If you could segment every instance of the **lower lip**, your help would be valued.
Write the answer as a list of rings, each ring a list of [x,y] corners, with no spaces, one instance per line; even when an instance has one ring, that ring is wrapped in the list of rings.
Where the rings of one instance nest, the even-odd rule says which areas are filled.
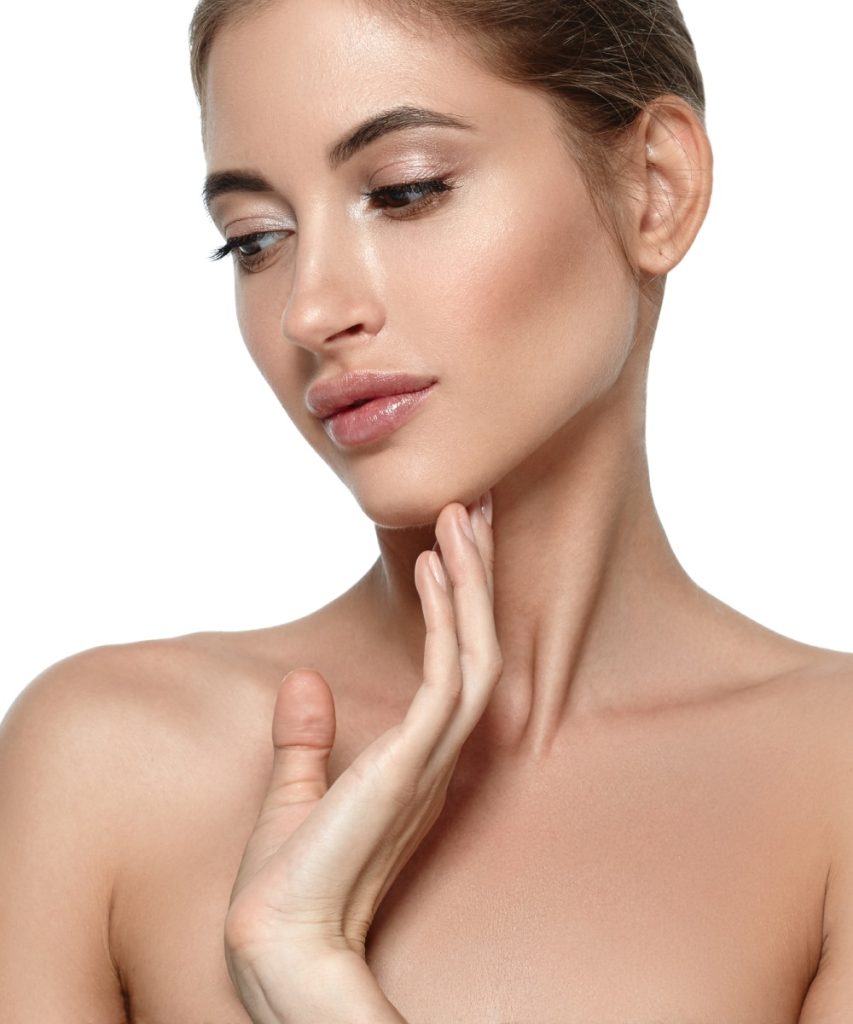
[[[325,429],[334,442],[342,446],[352,446],[364,444],[381,439],[399,428],[411,418],[434,388],[434,384],[418,391],[374,399],[358,407],[340,412],[323,420]]]

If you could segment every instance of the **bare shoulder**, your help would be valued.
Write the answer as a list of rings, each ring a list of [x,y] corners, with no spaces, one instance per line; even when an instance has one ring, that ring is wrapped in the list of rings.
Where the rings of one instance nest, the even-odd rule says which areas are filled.
[[[99,646],[77,652],[49,666],[22,691],[0,724],[0,803],[20,810],[22,827],[29,830],[34,848],[53,848],[57,829],[65,830],[87,871],[97,874],[102,909],[110,901],[117,880],[130,863],[168,833],[190,831],[193,821],[219,798],[226,802],[246,798],[246,789],[262,785],[271,755],[270,724],[278,669],[251,633],[198,633],[175,637]]]
[[[853,653],[817,648],[809,648],[813,653],[792,671],[771,682],[771,688],[790,714],[801,717],[803,726],[810,724],[826,733],[827,742],[839,737],[853,724]]]
[[[98,646],[74,653],[49,666],[29,683],[13,703],[4,721],[5,728],[23,727],[25,718],[30,727],[60,728],[67,732],[69,720],[88,723],[87,732],[99,727],[115,728],[130,723],[131,716],[147,716],[168,725],[180,711],[202,712],[207,705],[214,709],[223,690],[250,685],[261,668],[261,659],[252,659],[245,633],[194,633],[180,636]]]
[[[0,931],[0,986],[16,1020],[124,1020],[122,972],[116,944],[115,918],[131,877],[137,884],[152,853],[170,854],[169,843],[191,839],[201,818],[213,819],[227,801],[234,821],[247,787],[260,788],[266,769],[269,727],[267,706],[276,689],[264,684],[275,669],[246,634],[193,634],[187,636],[97,647],[75,653],[47,667],[19,694],[0,724],[0,873],[6,881],[2,894],[4,926]]]
[[[822,812],[823,838],[829,861],[836,862],[841,850],[849,847],[853,838],[853,653],[816,649],[813,657],[796,670],[774,682],[769,689],[773,711],[780,725],[780,733],[791,740],[786,746],[792,755],[799,753],[800,774],[809,792]]]
[[[238,756],[249,747],[265,741],[277,669],[265,653],[264,644],[253,643],[253,633],[196,633],[175,637],[93,647],[68,656],[46,668],[19,694],[0,725],[0,754],[16,775],[29,764],[36,779],[50,763],[57,768],[56,791],[66,793],[72,785],[80,792],[81,813],[100,816],[109,811],[114,829],[120,827],[133,802],[126,799],[131,791],[135,800],[160,790],[164,774],[170,773],[173,792],[199,778],[199,772],[223,766],[223,750]],[[199,771],[179,771],[179,767],[196,764]]]
[[[813,662],[784,680],[780,687],[782,718],[788,735],[798,740],[798,748],[803,754],[799,763],[800,775],[806,780],[821,824],[821,845],[825,852],[827,867],[824,889],[820,959],[801,1011],[800,1024],[827,1024],[848,1019],[853,999],[853,887],[853,653],[824,650]]]
[[[797,746],[808,752],[813,770],[821,773],[818,777],[824,786],[830,785],[833,775],[845,761],[853,768],[853,653],[801,645],[803,657],[787,671],[769,678],[753,690],[755,699],[766,702],[768,710],[791,737],[799,740]],[[747,701],[752,698],[748,691],[744,695]]]
[[[78,726],[90,752],[99,747],[96,733],[107,741],[111,761],[132,755],[135,738],[143,744],[159,738],[163,742],[201,742],[215,730],[227,725],[232,732],[254,705],[268,703],[280,665],[286,664],[286,627],[236,632],[199,632],[171,637],[104,645],[77,652],[49,666],[24,689],[12,706],[7,717],[10,727],[26,720],[28,729],[53,728],[69,734]]]
[[[816,759],[824,770],[823,779],[832,814],[828,827],[833,846],[840,839],[840,829],[844,832],[843,842],[848,843],[853,836],[853,654],[844,652],[828,652],[828,656],[811,670],[804,673],[799,685],[798,698],[792,709],[806,728],[811,727]]]

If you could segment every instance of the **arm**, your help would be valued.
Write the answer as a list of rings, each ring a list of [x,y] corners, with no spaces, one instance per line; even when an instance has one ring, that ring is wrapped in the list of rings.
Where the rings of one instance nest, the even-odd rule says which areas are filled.
[[[117,1024],[126,1020],[121,988],[109,949],[109,913],[112,875],[111,812],[104,778],[111,769],[109,752],[116,741],[109,734],[109,714],[93,700],[89,677],[98,658],[97,650],[76,655],[48,668],[19,696],[0,726],[0,994],[0,1024],[30,1021],[40,1024]]]

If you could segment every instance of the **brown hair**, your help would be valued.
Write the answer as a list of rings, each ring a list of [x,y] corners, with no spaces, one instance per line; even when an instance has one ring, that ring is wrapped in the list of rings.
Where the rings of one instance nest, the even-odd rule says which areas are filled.
[[[446,27],[484,68],[508,82],[528,85],[542,90],[556,109],[561,135],[570,153],[577,159],[594,201],[621,243],[614,198],[614,184],[619,178],[618,143],[643,110],[660,95],[674,95],[686,101],[705,126],[705,98],[703,82],[692,40],[676,0],[364,0],[367,5],[388,12],[410,27]],[[189,28],[193,85],[204,115],[204,78],[210,47],[219,28],[246,20],[258,11],[280,0],[199,0]]]

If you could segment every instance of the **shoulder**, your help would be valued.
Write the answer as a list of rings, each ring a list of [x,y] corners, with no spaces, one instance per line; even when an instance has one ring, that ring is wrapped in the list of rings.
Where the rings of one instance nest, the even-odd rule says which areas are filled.
[[[277,669],[263,658],[253,659],[254,646],[243,634],[200,634],[95,647],[72,654],[46,668],[18,696],[0,725],[0,817],[19,835],[26,836],[25,846],[40,863],[57,847],[64,849],[66,862],[93,880],[100,908],[109,905],[117,882],[135,861],[176,836],[186,835],[206,813],[220,815],[249,801],[268,774],[271,755],[270,729]],[[65,890],[57,877],[57,893]]]
[[[820,961],[802,1009],[801,1024],[821,1024],[848,1018],[853,999],[853,814],[853,654],[832,651],[831,656],[798,680],[795,710],[810,756],[804,763],[804,770],[815,772],[819,787],[827,865],[825,884]]]
[[[205,694],[222,682],[229,669],[228,644],[216,644],[216,634],[189,634],[179,637],[98,646],[74,653],[48,666],[26,686],[13,703],[3,723],[5,730],[41,728],[69,732],[69,722],[85,725],[90,736],[92,729],[120,725],[133,715],[168,716],[168,711],[204,703]]]
[[[763,704],[767,714],[791,740],[792,749],[802,749],[820,781],[822,789],[829,789],[845,763],[853,765],[853,653],[812,648],[808,648],[802,660],[788,671],[768,679],[754,691],[755,699]]]
[[[758,780],[786,802],[792,811],[804,811],[803,827],[808,829],[809,837],[801,835],[797,841],[800,850],[812,849],[821,865],[822,879],[844,841],[844,833],[853,827],[853,701],[853,654],[803,646],[783,669],[731,694],[731,715],[725,721],[732,738],[742,743]]]
[[[232,738],[275,698],[270,685],[276,670],[263,655],[253,656],[253,646],[244,633],[195,633],[182,636],[93,647],[73,654],[47,667],[17,696],[0,725],[0,774],[7,767],[16,774],[28,765],[35,778],[50,770],[54,787],[61,793],[74,786],[103,802],[124,785],[141,786],[147,781],[155,785],[158,772],[191,755],[201,756],[227,734]]]
[[[275,669],[270,660],[270,645],[262,639],[268,634],[285,637],[285,627],[239,632],[196,632],[178,636],[96,646],[72,654],[50,665],[28,684],[11,706],[10,715],[14,717],[24,709],[39,708],[47,713],[56,704],[65,712],[84,706],[104,716],[117,711],[146,710],[156,712],[170,706],[199,706],[211,700],[224,688],[249,688]]]
[[[7,882],[3,889],[3,927],[0,931],[0,987],[21,1020],[90,1020],[97,1005],[99,1019],[123,1017],[113,918],[121,881],[131,865],[165,846],[164,836],[190,834],[209,808],[211,820],[221,811],[214,796],[227,796],[235,760],[245,770],[253,738],[258,751],[270,725],[263,721],[265,671],[250,657],[253,647],[237,635],[197,634],[181,637],[96,647],[73,654],[47,667],[19,694],[0,725],[0,873]]]
[[[813,723],[814,753],[824,770],[823,779],[829,811],[827,828],[831,849],[835,851],[843,849],[853,856],[853,654],[834,653],[834,656],[819,670],[814,671],[803,680],[799,704],[799,714],[804,723]]]
[[[790,714],[798,718],[803,728],[813,728],[823,735],[830,750],[843,756],[853,752],[848,743],[838,741],[849,740],[853,719],[853,653],[815,649],[819,652],[794,671],[773,683]]]

